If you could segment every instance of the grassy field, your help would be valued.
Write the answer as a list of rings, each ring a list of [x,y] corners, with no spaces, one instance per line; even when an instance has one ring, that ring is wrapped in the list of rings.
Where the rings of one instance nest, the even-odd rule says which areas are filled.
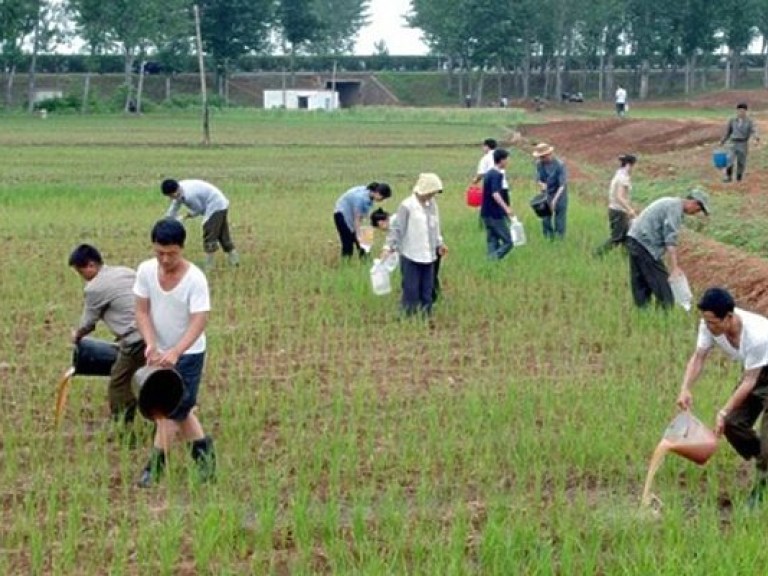
[[[463,194],[485,136],[503,137],[523,116],[509,111],[371,111],[328,116],[227,112],[213,116],[214,147],[201,149],[198,116],[1,118],[0,216],[3,318],[0,322],[0,574],[736,574],[758,573],[765,560],[764,512],[748,513],[743,505],[750,469],[725,447],[705,469],[672,457],[658,476],[656,491],[665,503],[660,519],[637,511],[647,461],[670,417],[686,359],[695,343],[695,318],[678,310],[666,317],[637,313],[630,303],[626,263],[618,252],[599,262],[589,254],[607,232],[602,209],[580,201],[578,184],[573,189],[567,241],[545,244],[526,202],[533,193],[530,160],[514,154],[512,199],[526,225],[529,242],[500,264],[487,263],[475,212],[464,206]],[[235,272],[221,266],[210,274],[213,308],[209,329],[209,355],[200,400],[200,419],[216,439],[220,466],[217,484],[199,487],[188,481],[188,457],[180,447],[172,456],[170,475],[156,488],[144,492],[133,485],[148,449],[118,445],[101,426],[106,417],[105,380],[76,378],[62,428],[53,427],[54,383],[69,363],[68,335],[80,312],[82,281],[65,265],[69,250],[80,241],[96,243],[109,262],[134,266],[150,255],[149,228],[167,207],[157,185],[165,177],[200,177],[218,184],[232,200],[233,235],[244,260]],[[340,266],[331,214],[335,198],[348,187],[378,178],[394,186],[393,210],[422,171],[437,171],[447,186],[439,201],[449,254],[443,265],[444,296],[436,309],[435,326],[397,321],[397,294],[377,298],[371,293],[366,265]],[[708,422],[737,377],[733,366],[715,362],[710,367],[695,396],[697,411]],[[187,253],[194,261],[202,257],[199,223],[192,220]]]

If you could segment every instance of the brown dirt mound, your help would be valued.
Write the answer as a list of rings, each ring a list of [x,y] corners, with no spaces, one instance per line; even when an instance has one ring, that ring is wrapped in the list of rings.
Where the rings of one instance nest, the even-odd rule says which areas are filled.
[[[728,246],[694,233],[688,233],[680,248],[681,264],[692,284],[697,287],[699,292],[711,286],[721,286],[730,290],[740,305],[758,313],[768,316],[768,261],[756,256],[749,255],[736,248]]]
[[[756,110],[764,110],[768,109],[768,90],[762,89],[757,90],[726,90],[704,94],[691,101],[691,105],[698,106],[717,107],[734,108],[740,102],[747,102],[750,108]]]
[[[722,127],[718,124],[693,121],[648,120],[630,120],[607,119],[603,120],[569,120],[540,125],[522,126],[521,133],[531,143],[545,141],[554,145],[559,153],[593,162],[611,161],[622,152],[630,152],[644,154],[657,154],[671,151],[691,148],[716,141],[722,134]]]

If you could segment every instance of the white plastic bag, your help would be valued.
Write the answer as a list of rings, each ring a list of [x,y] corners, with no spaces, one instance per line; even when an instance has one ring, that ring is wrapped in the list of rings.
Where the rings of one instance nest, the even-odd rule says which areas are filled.
[[[388,272],[390,273],[394,272],[397,268],[399,264],[399,256],[397,252],[391,252],[381,263]]]
[[[513,244],[515,247],[522,246],[526,244],[526,237],[524,228],[523,223],[519,221],[517,217],[513,217],[511,221],[510,228],[511,235]]]
[[[370,274],[372,289],[375,295],[385,295],[391,292],[390,272],[380,259],[375,259],[370,270]]]
[[[687,311],[691,311],[693,296],[687,279],[684,274],[680,274],[669,278],[669,282],[675,302]]]

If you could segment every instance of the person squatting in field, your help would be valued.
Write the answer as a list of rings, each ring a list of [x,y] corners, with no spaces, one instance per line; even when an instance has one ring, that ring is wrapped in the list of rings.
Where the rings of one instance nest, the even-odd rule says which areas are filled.
[[[736,180],[741,182],[746,168],[749,144],[750,138],[754,138],[759,144],[760,139],[757,133],[755,124],[752,119],[747,116],[748,106],[745,102],[737,104],[737,116],[729,120],[726,127],[726,131],[720,142],[721,146],[730,140],[731,151],[728,164],[724,171],[724,175],[723,182],[732,182],[734,162],[736,166]]]
[[[762,501],[768,484],[768,419],[765,412],[768,407],[768,318],[736,307],[732,295],[725,289],[716,287],[706,290],[698,304],[701,317],[695,351],[688,361],[677,403],[680,408],[686,410],[691,408],[693,400],[691,388],[698,379],[713,347],[717,345],[731,359],[742,363],[743,371],[739,383],[717,414],[715,432],[719,436],[724,433],[728,441],[740,456],[746,460],[755,459],[756,478],[747,504],[754,506]],[[756,433],[754,426],[758,418],[761,418],[760,432]]]
[[[134,373],[145,364],[145,344],[136,324],[133,288],[136,275],[132,268],[106,265],[98,249],[88,244],[80,244],[70,254],[68,262],[86,283],[84,287],[84,302],[82,315],[78,328],[71,333],[72,341],[76,346],[82,338],[94,331],[99,320],[103,321],[118,343],[117,358],[111,369],[108,387],[108,399],[112,418],[116,422],[129,425],[134,422],[137,405],[136,398],[131,389],[131,383]]]
[[[148,366],[174,367],[183,380],[184,392],[180,403],[168,418],[158,419],[151,454],[138,482],[139,487],[150,487],[157,481],[165,469],[168,451],[173,440],[179,433],[187,441],[201,481],[213,480],[215,473],[215,457],[212,438],[206,435],[197,417],[192,410],[195,406],[206,354],[206,339],[205,330],[210,309],[210,296],[206,276],[199,268],[185,259],[183,253],[186,237],[184,226],[175,219],[162,219],[155,224],[150,234],[155,257],[139,264],[133,291],[135,295],[137,325],[146,344],[145,355]]]
[[[629,255],[631,288],[634,301],[637,307],[646,307],[654,296],[658,305],[664,308],[670,308],[675,304],[668,278],[678,277],[683,274],[678,262],[677,253],[678,238],[684,215],[692,215],[702,212],[708,216],[710,212],[708,194],[698,189],[694,189],[685,198],[665,197],[658,199],[645,208],[632,223],[627,237],[626,244]],[[664,254],[668,255],[671,271],[667,270],[663,260]]]
[[[619,157],[620,167],[616,172],[609,186],[608,203],[608,217],[610,229],[610,238],[596,250],[596,254],[600,256],[604,255],[614,248],[625,244],[631,221],[637,215],[631,203],[631,193],[632,189],[631,174],[637,159],[633,154],[625,154]]]
[[[362,219],[367,216],[375,202],[380,203],[390,197],[392,193],[389,185],[385,183],[372,182],[366,186],[357,186],[348,190],[337,199],[334,211],[334,221],[339,237],[341,245],[341,256],[346,259],[350,259],[356,246],[361,259],[367,255],[359,240]]]
[[[228,220],[229,201],[219,189],[211,184],[202,180],[186,180],[178,181],[171,179],[165,179],[161,185],[161,192],[173,200],[166,214],[170,218],[176,218],[182,205],[187,207],[188,211],[184,218],[192,218],[199,215],[203,215],[203,247],[206,255],[204,265],[206,271],[210,270],[214,263],[214,255],[220,244],[224,252],[228,254],[229,264],[236,267],[239,263],[239,256],[231,238]]]
[[[432,311],[435,270],[435,262],[438,256],[445,256],[447,249],[443,241],[438,207],[434,197],[444,189],[441,179],[435,173],[422,173],[413,189],[413,193],[403,200],[398,209],[395,220],[390,225],[386,241],[381,254],[381,261],[385,260],[392,251],[397,251],[400,256],[402,283],[402,292],[401,307],[404,314],[410,316],[420,312],[428,316]]]
[[[542,217],[543,234],[547,239],[564,238],[566,230],[566,222],[568,203],[567,176],[565,164],[559,159],[554,156],[554,148],[546,143],[539,143],[534,147],[533,155],[536,160],[536,174],[537,184],[541,192],[546,193],[551,213],[550,215]]]
[[[483,182],[483,192],[481,210],[481,217],[486,228],[487,242],[487,257],[492,260],[501,260],[513,249],[510,225],[510,220],[514,215],[510,204],[509,187],[505,171],[508,161],[509,153],[503,149],[495,149],[493,153],[494,165],[485,175]]]

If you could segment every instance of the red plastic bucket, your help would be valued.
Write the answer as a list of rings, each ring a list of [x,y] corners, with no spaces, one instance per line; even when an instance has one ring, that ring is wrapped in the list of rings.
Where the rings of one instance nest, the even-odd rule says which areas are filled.
[[[478,187],[474,186],[470,186],[466,192],[466,201],[468,206],[473,207],[477,207],[481,206],[482,202],[482,189]]]

